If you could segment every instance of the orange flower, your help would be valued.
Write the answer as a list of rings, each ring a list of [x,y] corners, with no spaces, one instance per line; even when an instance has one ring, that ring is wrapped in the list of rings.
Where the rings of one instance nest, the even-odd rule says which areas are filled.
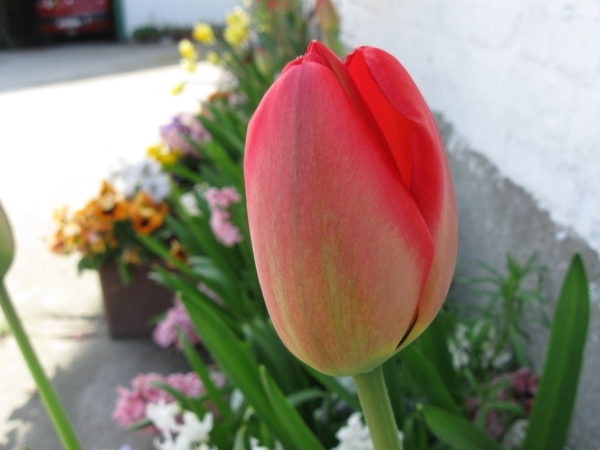
[[[127,201],[119,199],[113,187],[108,182],[104,181],[98,198],[93,201],[94,213],[102,222],[112,222],[124,220],[129,216],[129,206]]]
[[[170,254],[177,259],[187,264],[189,255],[185,249],[177,239],[172,239],[170,242]],[[167,263],[169,267],[173,267],[172,264]]]
[[[131,246],[133,247],[128,247],[124,249],[122,254],[122,258],[124,262],[129,264],[140,265],[142,262],[140,254],[140,246]]]
[[[149,195],[148,195],[143,191],[139,191],[131,204],[130,213],[130,217],[134,230],[144,235],[148,235],[153,231],[161,226],[164,220],[164,216],[168,213],[168,207],[165,203],[155,204]]]

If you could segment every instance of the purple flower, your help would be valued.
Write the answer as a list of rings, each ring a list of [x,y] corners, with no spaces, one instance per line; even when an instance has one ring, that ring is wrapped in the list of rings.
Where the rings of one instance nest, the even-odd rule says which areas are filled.
[[[159,134],[164,143],[173,151],[181,151],[184,155],[191,156],[200,156],[188,139],[201,143],[207,142],[212,137],[193,114],[183,113],[174,117],[170,123],[159,127]]]
[[[220,189],[212,187],[208,189],[204,195],[209,207],[211,211],[211,215],[209,223],[214,234],[218,241],[231,248],[235,244],[242,241],[242,236],[239,230],[230,220],[230,212],[226,210],[232,204],[240,201],[241,197],[234,187],[227,187]]]
[[[172,395],[159,388],[152,385],[153,383],[160,382],[165,383],[180,391],[185,395],[189,397],[199,397],[205,393],[203,384],[195,372],[191,372],[187,374],[176,373],[166,377],[162,375],[154,373],[140,374],[131,380],[131,390],[121,386],[117,388],[118,396],[117,403],[112,415],[113,419],[122,427],[128,427],[146,418],[146,406],[151,403],[157,403],[162,400],[166,403],[171,403],[175,401]],[[216,381],[222,378],[210,375]]]
[[[189,316],[182,303],[176,298],[173,307],[168,310],[165,317],[157,326],[154,330],[152,336],[155,343],[161,347],[166,348],[174,344],[179,350],[183,349],[177,335],[180,328],[188,340],[193,344],[199,343],[199,338],[195,331],[194,327]]]

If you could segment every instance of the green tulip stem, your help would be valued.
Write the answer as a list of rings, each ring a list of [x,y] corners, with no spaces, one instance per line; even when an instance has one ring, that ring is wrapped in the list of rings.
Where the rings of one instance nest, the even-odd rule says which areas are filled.
[[[54,388],[47,377],[41,365],[29,340],[18,316],[10,300],[8,293],[5,288],[2,278],[0,276],[0,304],[8,323],[37,386],[40,395],[51,418],[65,449],[68,450],[81,450],[82,448],[73,429],[72,425]]]
[[[353,376],[356,387],[367,425],[370,431],[375,450],[402,450],[402,444],[400,440],[395,420],[384,379],[382,364],[369,372],[358,374]]]

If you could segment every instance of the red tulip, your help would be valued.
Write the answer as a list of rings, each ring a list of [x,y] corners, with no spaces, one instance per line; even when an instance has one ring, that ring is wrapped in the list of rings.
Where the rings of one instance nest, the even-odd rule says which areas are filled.
[[[323,45],[313,41],[304,56],[288,64],[263,99],[249,125],[244,170],[251,237],[260,282],[272,321],[283,342],[299,359],[322,372],[333,375],[355,374],[372,370],[416,338],[435,317],[447,293],[455,267],[457,244],[457,223],[455,199],[449,167],[435,121],[417,87],[400,63],[382,49],[359,47],[342,62]]]

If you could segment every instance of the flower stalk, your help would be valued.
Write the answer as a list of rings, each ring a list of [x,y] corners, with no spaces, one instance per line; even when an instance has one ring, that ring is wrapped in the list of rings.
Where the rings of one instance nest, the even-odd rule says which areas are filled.
[[[82,448],[77,438],[71,423],[57,394],[53,386],[47,377],[28,338],[20,320],[11,302],[2,280],[0,278],[0,304],[13,335],[27,364],[42,399],[62,443],[67,450],[81,450]]]
[[[354,375],[353,378],[355,383],[365,419],[371,435],[375,450],[402,450],[402,444],[400,440],[383,375],[382,364],[371,371]]]
[[[12,304],[8,293],[4,285],[4,278],[10,267],[14,257],[15,247],[11,229],[8,220],[0,202],[0,306],[3,312],[37,387],[49,415],[66,450],[82,450],[71,423],[53,386],[47,377],[39,361],[16,312]]]

